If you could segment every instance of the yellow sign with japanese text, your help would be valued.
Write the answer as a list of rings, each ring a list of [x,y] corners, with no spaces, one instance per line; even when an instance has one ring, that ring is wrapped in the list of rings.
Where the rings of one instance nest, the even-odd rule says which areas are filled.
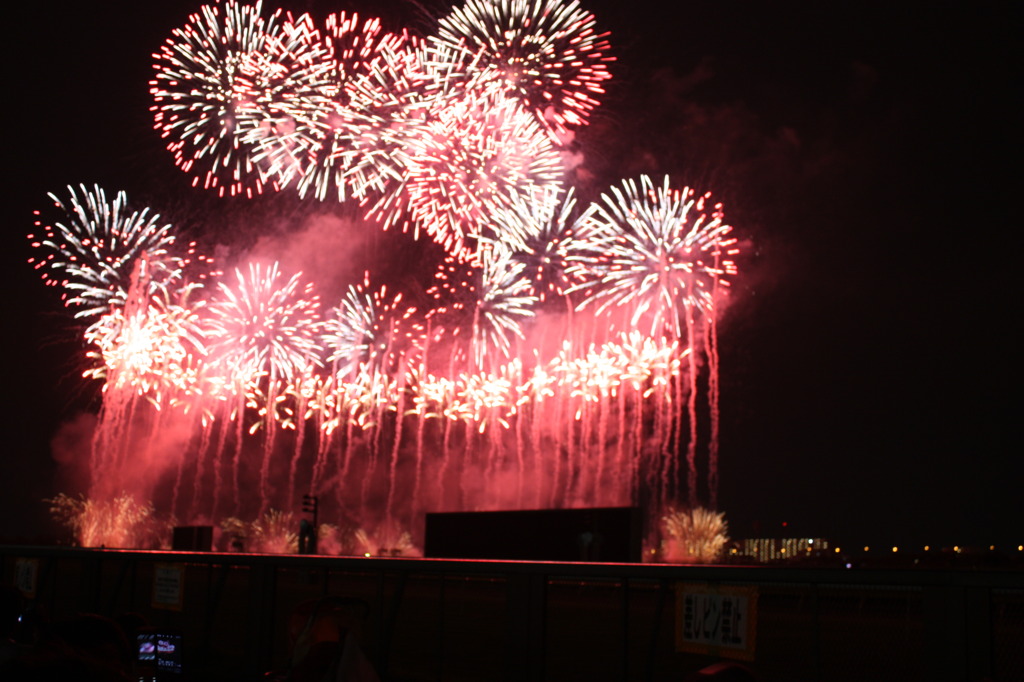
[[[675,642],[677,651],[709,655],[750,661],[754,660],[756,640],[758,592],[756,586],[726,586],[710,583],[676,583],[676,632]]]

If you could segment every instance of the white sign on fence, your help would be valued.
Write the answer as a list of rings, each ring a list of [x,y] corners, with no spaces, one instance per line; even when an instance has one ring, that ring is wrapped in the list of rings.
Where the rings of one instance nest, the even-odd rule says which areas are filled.
[[[36,597],[39,563],[39,559],[18,558],[15,563],[15,587],[20,590],[26,598],[33,599]]]
[[[183,601],[184,566],[180,564],[171,564],[157,563],[154,568],[152,599],[152,607],[173,610],[181,610]]]

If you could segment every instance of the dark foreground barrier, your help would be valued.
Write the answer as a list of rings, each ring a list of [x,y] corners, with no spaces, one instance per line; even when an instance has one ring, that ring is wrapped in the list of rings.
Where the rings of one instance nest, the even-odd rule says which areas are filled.
[[[661,680],[714,679],[715,665],[738,655],[746,660],[716,670],[774,681],[823,680],[1024,680],[1024,576],[1015,571],[887,570],[728,566],[712,567],[600,563],[561,563],[131,551],[1,546],[3,584],[19,586],[40,618],[53,618],[81,611],[110,616],[137,613],[150,631],[166,630],[181,636],[183,680],[257,680],[268,671],[287,669],[291,645],[289,631],[306,610],[327,596],[342,610],[351,606],[351,630],[382,680],[406,681],[433,680]],[[744,627],[742,649],[688,641],[686,637],[734,636]]]

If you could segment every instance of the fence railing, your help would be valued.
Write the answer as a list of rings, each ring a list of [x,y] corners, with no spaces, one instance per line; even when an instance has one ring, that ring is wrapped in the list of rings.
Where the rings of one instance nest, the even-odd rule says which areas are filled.
[[[520,562],[101,550],[43,547],[0,547],[4,584],[21,586],[36,609],[51,618],[82,611],[112,616],[132,611],[154,626],[182,631],[189,679],[254,680],[271,670],[286,668],[289,654],[288,622],[300,604],[331,595],[361,605],[361,644],[383,680],[678,680],[719,659],[707,653],[677,651],[676,587],[682,584],[755,589],[757,595],[756,636],[750,668],[767,680],[1024,680],[1024,575],[1014,571],[821,569],[792,567]]]

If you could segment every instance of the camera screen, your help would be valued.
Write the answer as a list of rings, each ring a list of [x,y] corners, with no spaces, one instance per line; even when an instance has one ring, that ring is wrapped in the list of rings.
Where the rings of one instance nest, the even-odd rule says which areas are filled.
[[[143,632],[138,635],[138,642],[137,659],[140,666],[163,673],[182,673],[182,659],[181,654],[182,638],[180,634],[156,631],[158,632]]]

